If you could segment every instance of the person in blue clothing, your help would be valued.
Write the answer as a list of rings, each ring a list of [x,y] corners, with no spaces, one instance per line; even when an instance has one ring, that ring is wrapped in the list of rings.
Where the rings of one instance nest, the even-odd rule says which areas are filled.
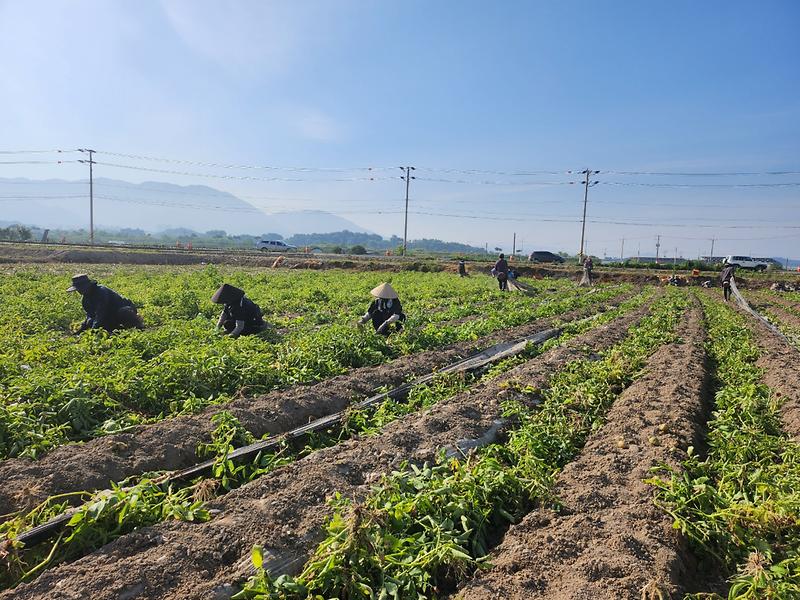
[[[225,305],[217,324],[217,328],[223,328],[228,335],[234,338],[244,335],[248,335],[260,332],[266,328],[260,307],[245,296],[245,291],[228,284],[223,284],[214,294],[211,299],[213,303]]]
[[[109,332],[123,328],[133,328],[144,329],[144,324],[133,302],[107,287],[103,286],[92,280],[85,274],[79,274],[72,277],[72,284],[66,291],[71,292],[78,292],[82,297],[82,306],[87,316],[76,333],[76,335],[88,329],[95,329],[102,328]]]

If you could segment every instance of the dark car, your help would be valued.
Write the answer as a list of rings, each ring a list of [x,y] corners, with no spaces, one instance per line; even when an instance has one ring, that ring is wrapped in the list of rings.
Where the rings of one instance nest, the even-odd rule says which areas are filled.
[[[530,253],[529,258],[529,262],[540,263],[564,263],[565,259],[558,255],[548,251],[535,251]]]

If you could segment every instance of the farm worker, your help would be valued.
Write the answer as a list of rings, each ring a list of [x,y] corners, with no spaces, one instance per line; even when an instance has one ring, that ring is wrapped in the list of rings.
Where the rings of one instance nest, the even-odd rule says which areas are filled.
[[[402,323],[406,320],[406,316],[403,312],[399,296],[389,283],[382,283],[369,292],[375,299],[370,305],[367,311],[358,322],[359,327],[363,326],[367,321],[371,320],[376,333],[387,336],[391,333],[393,323],[397,332],[402,331]]]
[[[585,282],[588,286],[592,284],[593,266],[593,262],[590,256],[586,255],[583,261],[583,272],[584,270],[583,278],[581,282],[582,286]]]
[[[77,333],[90,329],[102,328],[109,332],[121,328],[136,328],[143,329],[144,325],[133,303],[107,287],[100,285],[85,274],[79,274],[72,277],[72,284],[66,291],[71,292],[79,292],[82,296],[82,304],[86,317]]]
[[[466,266],[464,260],[459,260],[458,265],[458,272],[461,277],[463,277],[467,276]]]
[[[503,253],[501,253],[494,266],[493,271],[496,275],[498,282],[500,291],[507,291],[508,272],[509,270],[508,264]]]
[[[217,328],[224,328],[226,333],[235,338],[241,335],[247,335],[261,332],[265,327],[260,307],[246,297],[244,291],[229,284],[223,284],[214,294],[211,299],[213,303],[225,305],[217,324]]]
[[[724,301],[728,302],[730,297],[731,291],[731,281],[734,275],[735,265],[727,264],[724,268],[720,275],[721,283],[722,281]]]

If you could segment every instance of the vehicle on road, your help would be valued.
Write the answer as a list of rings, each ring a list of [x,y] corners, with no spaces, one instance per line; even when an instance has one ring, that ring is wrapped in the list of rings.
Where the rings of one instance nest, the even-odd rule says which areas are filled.
[[[724,264],[734,265],[743,269],[750,269],[758,271],[765,271],[770,265],[770,263],[764,260],[756,259],[748,256],[734,255],[728,255],[723,260]]]
[[[256,243],[257,250],[266,251],[289,252],[297,250],[297,246],[289,245],[282,241],[268,240],[261,240]]]
[[[528,258],[529,262],[540,263],[563,263],[566,261],[563,257],[551,252],[547,251],[534,251],[530,253]]]

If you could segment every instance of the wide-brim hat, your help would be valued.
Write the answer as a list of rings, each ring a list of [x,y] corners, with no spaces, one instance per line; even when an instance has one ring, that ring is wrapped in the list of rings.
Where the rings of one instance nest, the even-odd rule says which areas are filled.
[[[212,295],[211,300],[213,303],[220,304],[229,304],[238,301],[245,295],[244,291],[231,285],[225,283]]]
[[[392,287],[389,283],[382,283],[370,291],[371,295],[377,298],[384,299],[398,299],[399,297],[396,291]]]
[[[87,274],[77,274],[72,277],[72,285],[65,291],[69,292],[73,292],[88,288],[94,281],[89,278]]]

